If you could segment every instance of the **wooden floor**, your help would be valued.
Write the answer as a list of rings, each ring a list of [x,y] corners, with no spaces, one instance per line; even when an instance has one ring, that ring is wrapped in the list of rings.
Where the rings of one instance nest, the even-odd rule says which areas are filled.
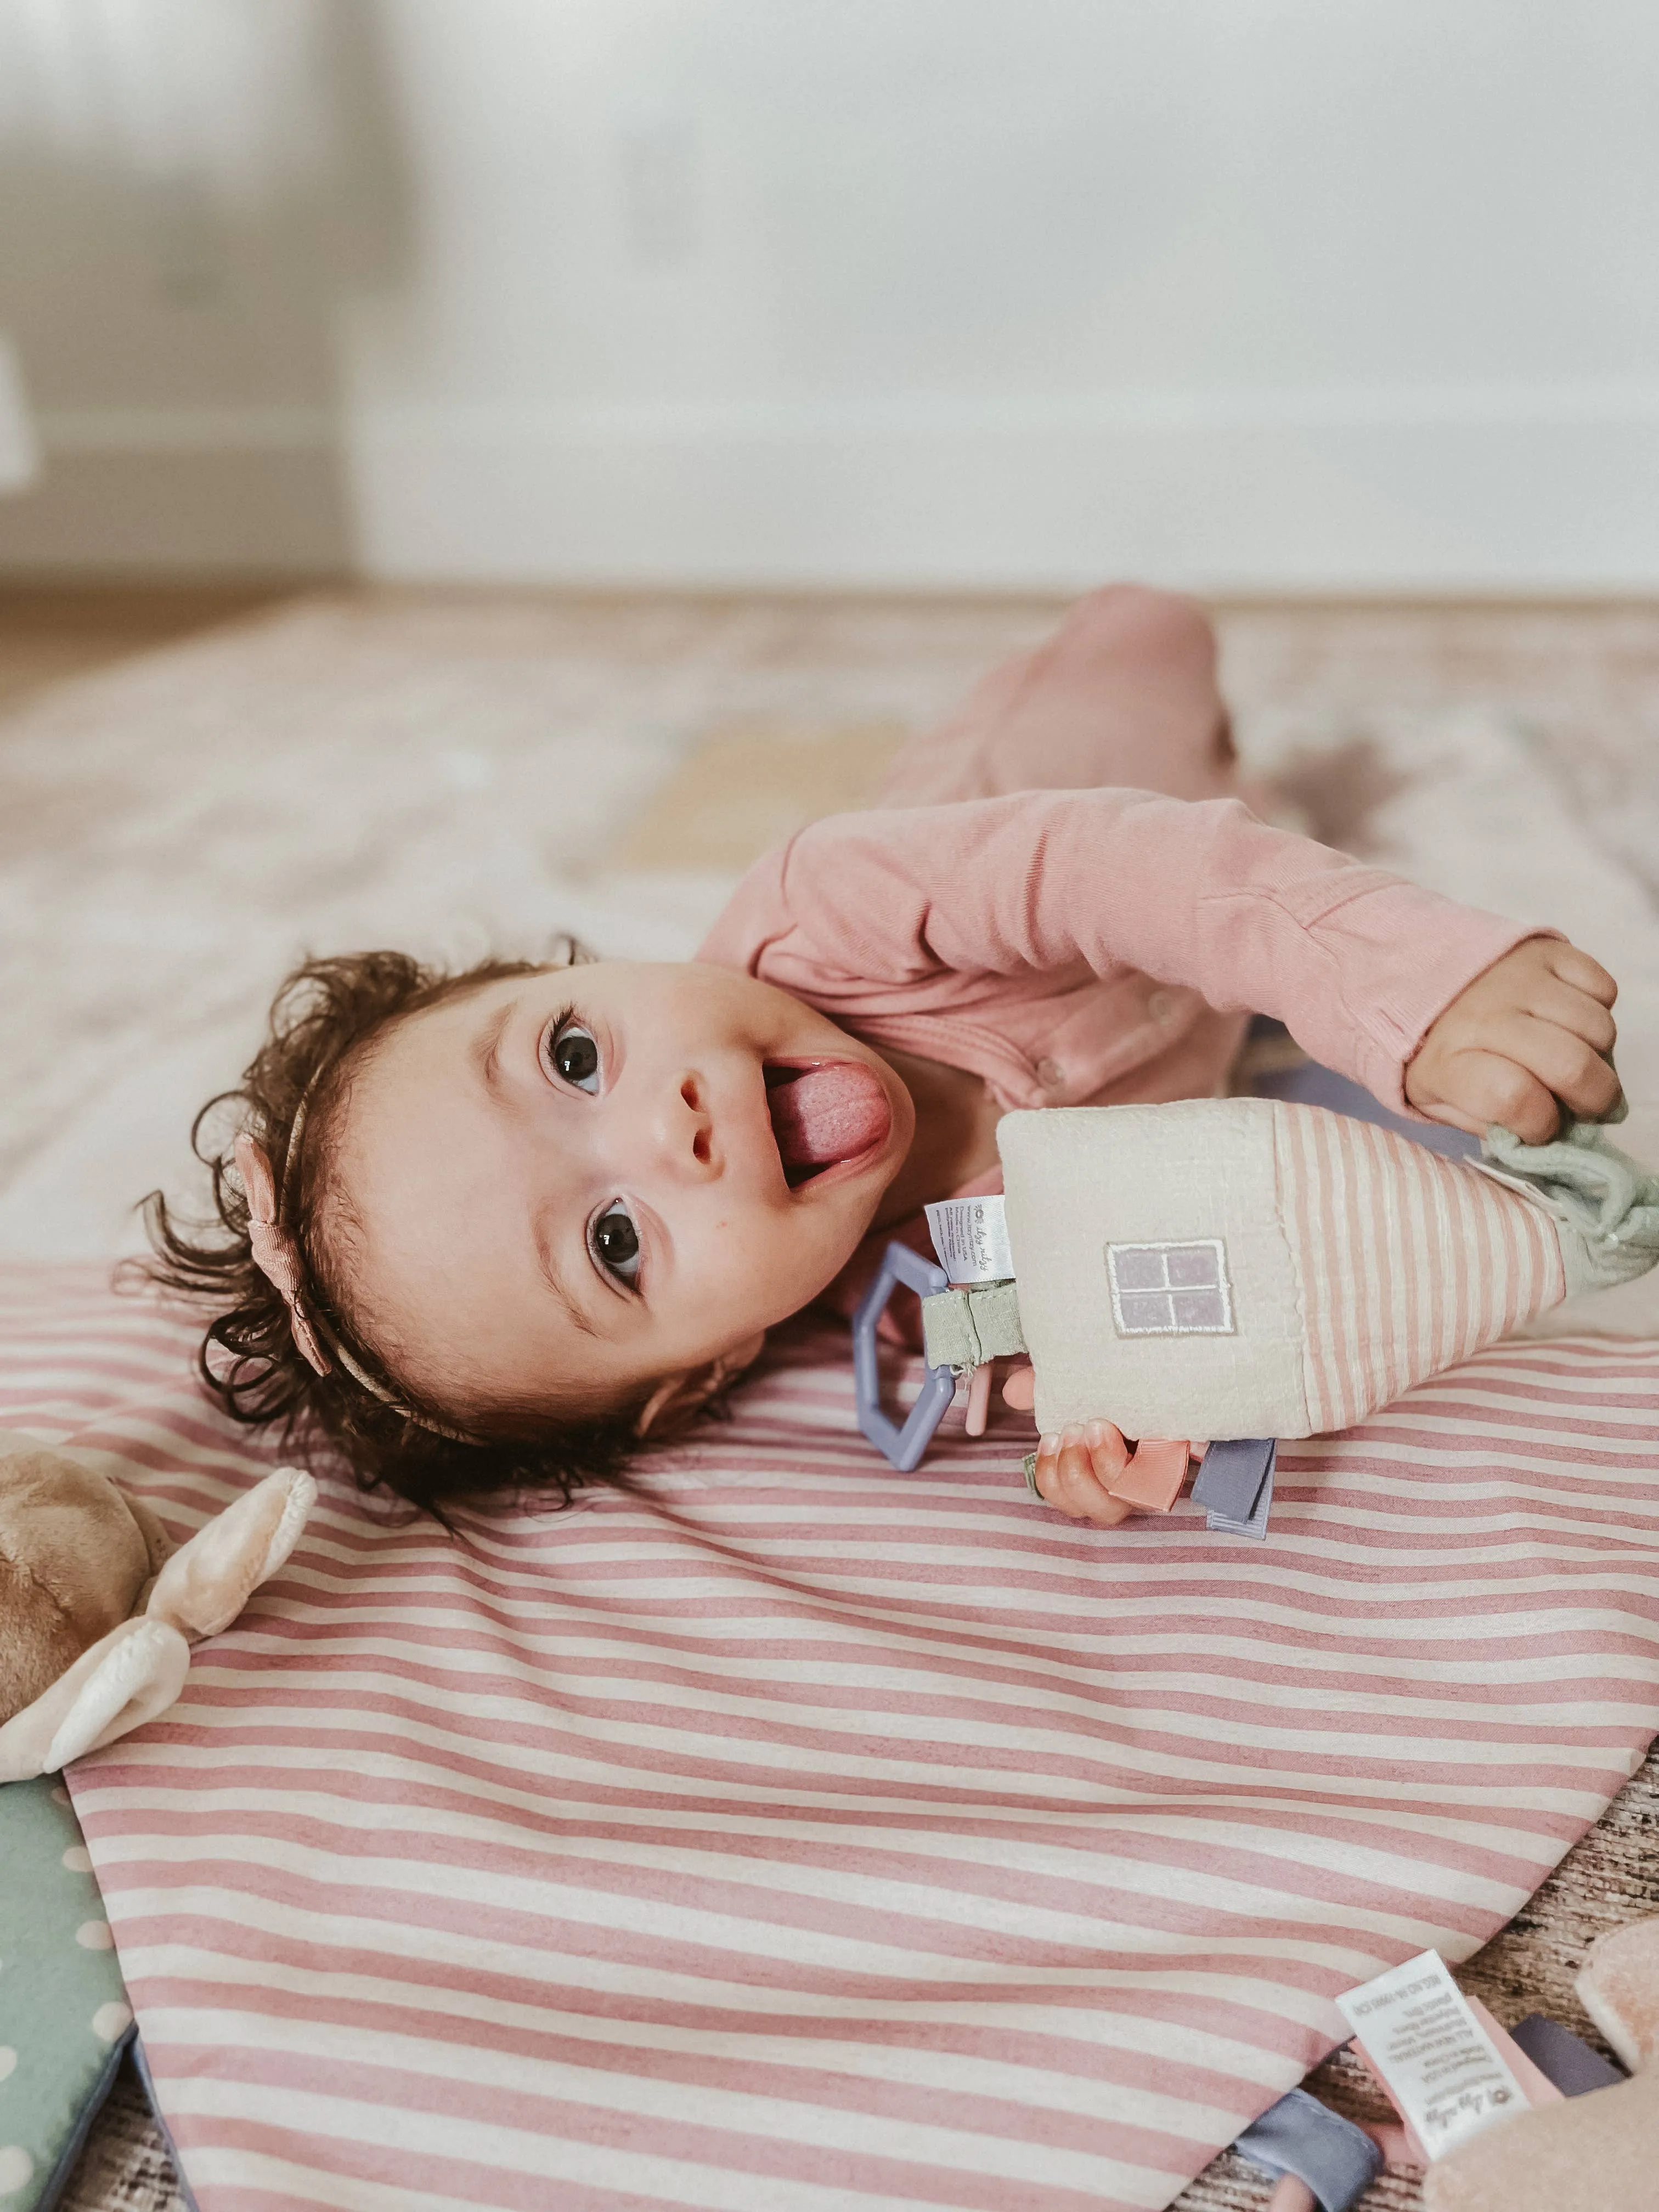
[[[248,587],[40,588],[0,586],[0,708],[53,682],[94,670],[144,650],[170,642],[278,601],[285,593]]]

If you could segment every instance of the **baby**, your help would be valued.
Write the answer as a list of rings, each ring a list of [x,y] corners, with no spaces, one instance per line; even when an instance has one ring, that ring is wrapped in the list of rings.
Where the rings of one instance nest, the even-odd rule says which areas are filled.
[[[241,1127],[229,1153],[210,1157],[219,1224],[200,1237],[148,1200],[161,1279],[218,1305],[201,1353],[207,1382],[238,1419],[282,1422],[342,1449],[362,1480],[428,1506],[495,1492],[565,1495],[585,1480],[625,1480],[629,1453],[707,1408],[759,1353],[767,1328],[819,1299],[854,1295],[866,1242],[903,1231],[928,1200],[998,1188],[995,1123],[1009,1108],[1176,1099],[1223,1091],[1250,1011],[1278,1016],[1305,1048],[1397,1109],[1478,1132],[1494,1120],[1540,1143],[1566,1108],[1593,1118],[1614,1103],[1613,978],[1563,940],[1456,904],[1258,820],[1243,803],[1207,623],[1188,602],[1122,586],[1083,600],[1047,645],[991,674],[951,722],[905,748],[877,811],[820,821],[750,870],[693,963],[493,963],[448,975],[387,951],[309,963],[278,994],[270,1036],[233,1097]],[[1122,1462],[1121,1439],[1103,1426],[1042,1441],[1037,1480],[1049,1504],[1105,1525],[1124,1512],[1104,1486]]]

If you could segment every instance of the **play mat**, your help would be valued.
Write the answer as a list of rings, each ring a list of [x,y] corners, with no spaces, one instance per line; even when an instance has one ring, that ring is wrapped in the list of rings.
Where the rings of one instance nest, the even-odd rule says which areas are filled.
[[[597,1495],[568,1515],[468,1518],[453,1540],[330,1483],[298,1553],[234,1629],[200,1653],[177,1708],[70,1775],[163,2114],[201,2212],[544,2206],[556,2179],[560,2212],[659,2207],[1077,2212],[1158,2207],[1345,2033],[1332,1995],[1431,1944],[1459,1960],[1509,1918],[1634,1768],[1659,1719],[1659,1349],[1600,1340],[1506,1345],[1410,1395],[1357,1432],[1282,1449],[1272,1536],[1261,1546],[1209,1537],[1197,1512],[1109,1535],[1032,1507],[1004,1436],[969,1443],[953,1420],[916,1476],[892,1476],[856,1434],[844,1337],[807,1329],[786,1337],[725,1424],[655,1463],[648,1499]],[[189,1328],[109,1288],[101,1267],[8,1272],[0,1313],[0,1421],[143,1471],[143,1493],[181,1536],[265,1466],[191,1387]]]

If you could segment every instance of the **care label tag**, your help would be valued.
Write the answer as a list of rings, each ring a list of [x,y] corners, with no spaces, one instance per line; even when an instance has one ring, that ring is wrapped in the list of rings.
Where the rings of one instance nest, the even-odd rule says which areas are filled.
[[[934,1248],[951,1285],[966,1285],[1012,1279],[1014,1270],[1006,1219],[1004,1198],[999,1195],[952,1200],[928,1205],[925,1210]]]
[[[1429,1950],[1334,2000],[1431,2160],[1493,2123],[1528,2107],[1522,2087],[1476,2018],[1439,1954]]]

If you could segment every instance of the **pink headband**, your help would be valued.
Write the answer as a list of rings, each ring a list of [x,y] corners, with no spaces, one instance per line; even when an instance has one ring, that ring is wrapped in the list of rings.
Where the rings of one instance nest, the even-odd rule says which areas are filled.
[[[250,1135],[242,1132],[234,1139],[234,1154],[248,1203],[250,1245],[254,1261],[273,1285],[286,1306],[295,1346],[318,1375],[326,1375],[331,1370],[301,1301],[302,1268],[295,1239],[278,1219],[276,1187],[269,1157]]]
[[[250,1248],[255,1263],[276,1288],[287,1310],[294,1342],[314,1372],[325,1376],[336,1362],[369,1394],[414,1424],[459,1443],[476,1442],[464,1432],[432,1420],[403,1403],[357,1362],[337,1338],[307,1311],[302,1297],[304,1271],[297,1241],[282,1219],[277,1188],[268,1154],[246,1131],[234,1138],[234,1156],[247,1200]],[[283,1190],[286,1194],[310,1101],[308,1091],[295,1116],[283,1162]],[[327,1352],[319,1340],[319,1331],[327,1340]]]

